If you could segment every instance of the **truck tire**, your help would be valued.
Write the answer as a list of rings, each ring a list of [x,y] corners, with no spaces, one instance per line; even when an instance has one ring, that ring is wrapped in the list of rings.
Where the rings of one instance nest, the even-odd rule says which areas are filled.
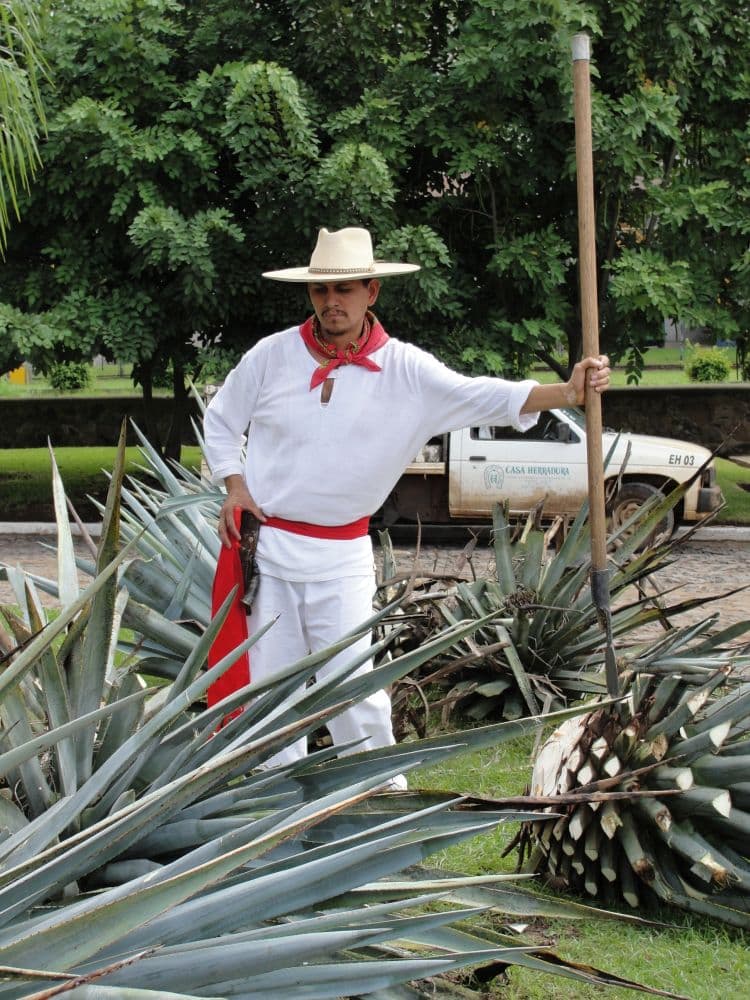
[[[625,482],[611,502],[610,509],[611,526],[613,531],[618,530],[635,512],[639,508],[656,495],[661,499],[666,496],[663,492],[651,484],[642,482]],[[653,531],[643,543],[643,547],[662,543],[667,541],[673,534],[677,526],[674,509],[670,509]]]

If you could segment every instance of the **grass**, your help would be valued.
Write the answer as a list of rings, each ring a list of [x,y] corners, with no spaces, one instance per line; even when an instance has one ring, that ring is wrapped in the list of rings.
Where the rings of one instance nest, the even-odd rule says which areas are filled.
[[[715,458],[717,477],[723,493],[726,505],[719,514],[715,523],[720,524],[750,525],[750,468],[738,464],[727,459]]]
[[[681,347],[671,346],[667,347],[650,347],[644,353],[644,370],[637,385],[645,387],[704,386],[708,384],[691,382],[684,370],[683,366],[686,359],[686,349]],[[612,369],[611,383],[612,387],[628,387],[625,366],[617,366]],[[543,383],[551,383],[557,381],[557,376],[548,369],[541,368],[533,370],[532,377]],[[742,382],[735,367],[735,351],[725,348],[726,357],[732,366],[732,374],[725,384]]]
[[[522,936],[533,944],[551,947],[567,959],[597,967],[660,989],[677,992],[698,1000],[745,1000],[750,982],[750,956],[747,934],[673,910],[661,909],[656,913],[639,912],[635,915],[659,921],[659,926],[640,926],[598,919],[576,921],[534,920]],[[438,766],[418,770],[411,780],[414,787],[449,789],[494,797],[523,794],[530,778],[533,739],[526,738],[498,746],[495,750],[463,755]],[[495,983],[488,997],[509,1000],[591,1000],[632,998],[634,994],[623,988],[604,989],[511,968],[507,984]],[[517,824],[508,824],[434,857],[430,863],[447,870],[477,874],[515,871],[515,856],[500,856],[516,832]]]
[[[30,383],[22,384],[11,383],[7,377],[0,378],[0,398],[43,398],[60,397],[93,398],[101,396],[141,397],[141,386],[134,386],[131,375],[132,365],[122,366],[114,364],[101,364],[97,363],[91,366],[92,381],[86,389],[69,392],[62,392],[51,387],[43,375],[34,375]],[[171,389],[154,387],[154,396],[171,396]]]
[[[0,449],[0,520],[16,520],[53,521],[51,463],[49,451],[43,448],[28,449]],[[97,518],[95,507],[85,498],[91,494],[103,503],[106,496],[108,480],[103,470],[111,470],[114,464],[116,447],[61,447],[55,449],[55,456],[67,494],[84,520]],[[126,474],[138,474],[144,461],[137,446],[126,449],[127,462]],[[182,464],[190,468],[199,467],[201,458],[199,447],[184,447],[182,453]]]
[[[33,520],[46,521],[55,520],[52,507],[50,455],[46,448],[31,449],[0,449],[0,521]],[[69,448],[60,447],[54,450],[67,493],[86,521],[94,516],[94,509],[85,498],[90,493],[102,501],[106,494],[107,480],[102,470],[113,468],[115,447]],[[750,525],[750,491],[742,488],[741,483],[750,484],[750,469],[719,457],[716,461],[718,479],[727,504],[714,523]],[[183,447],[181,462],[189,468],[199,468],[201,455],[198,447]],[[135,472],[141,460],[139,448],[127,448],[128,472]]]

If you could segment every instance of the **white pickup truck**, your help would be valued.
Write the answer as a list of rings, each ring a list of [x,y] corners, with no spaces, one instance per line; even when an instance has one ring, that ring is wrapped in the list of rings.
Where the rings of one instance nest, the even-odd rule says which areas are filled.
[[[491,518],[494,504],[508,500],[511,516],[522,516],[543,500],[543,517],[574,518],[587,496],[587,464],[584,414],[575,408],[564,408],[541,412],[537,425],[524,434],[506,426],[474,426],[446,434],[429,442],[402,476],[379,513],[376,523],[386,526],[420,521],[424,524],[476,523]],[[704,463],[708,463],[677,506],[660,525],[659,535],[671,534],[680,522],[694,522],[723,503],[708,449],[675,439],[622,433],[606,470],[608,511],[613,527],[621,524],[657,490],[665,494],[691,477]],[[605,430],[603,437],[603,453],[606,458],[618,434]],[[616,487],[629,444],[630,450],[618,488]]]

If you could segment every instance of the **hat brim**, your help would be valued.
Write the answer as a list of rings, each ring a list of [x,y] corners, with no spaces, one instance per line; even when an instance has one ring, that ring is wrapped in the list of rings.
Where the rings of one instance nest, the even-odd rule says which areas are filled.
[[[362,279],[370,279],[408,274],[420,270],[420,265],[405,263],[375,262],[371,269],[358,272],[347,272],[337,271],[329,272],[313,271],[308,267],[297,267],[265,272],[261,276],[272,280],[297,283],[320,283],[343,282]]]

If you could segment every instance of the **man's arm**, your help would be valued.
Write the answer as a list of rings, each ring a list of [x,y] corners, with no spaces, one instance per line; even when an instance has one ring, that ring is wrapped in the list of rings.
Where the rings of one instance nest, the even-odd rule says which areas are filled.
[[[530,392],[521,410],[522,414],[567,406],[580,405],[584,400],[584,391],[587,378],[589,383],[596,392],[604,392],[609,387],[610,371],[608,358],[603,355],[598,358],[589,357],[577,363],[568,382],[535,386]]]

